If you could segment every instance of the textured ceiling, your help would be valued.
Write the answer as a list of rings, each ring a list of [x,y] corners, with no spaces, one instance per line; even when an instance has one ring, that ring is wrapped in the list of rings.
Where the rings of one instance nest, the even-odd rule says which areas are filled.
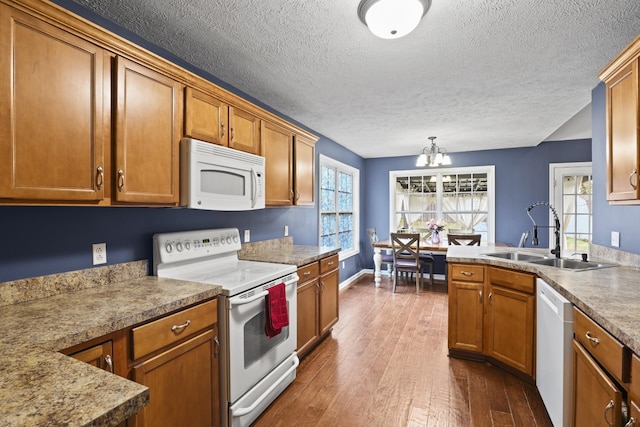
[[[386,40],[375,38],[357,18],[357,0],[74,0],[80,4],[213,75],[288,116],[366,158],[417,154],[428,143],[427,136],[437,135],[437,143],[451,152],[538,145],[591,102],[591,89],[598,84],[597,73],[640,32],[640,1],[632,0],[435,0],[417,30],[402,39]],[[570,133],[590,138],[590,129]]]

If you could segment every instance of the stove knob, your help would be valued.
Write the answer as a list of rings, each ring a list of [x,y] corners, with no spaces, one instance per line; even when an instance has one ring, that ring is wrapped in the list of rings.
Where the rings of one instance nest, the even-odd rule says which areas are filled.
[[[176,248],[178,252],[181,252],[183,250],[183,246],[181,242],[179,242],[176,244]]]
[[[233,237],[233,242],[236,243],[239,241],[238,237],[239,236],[235,235]]]
[[[232,241],[231,237],[227,237],[227,238],[226,240],[229,245],[230,243],[231,245]]]
[[[185,248],[187,251],[190,250],[191,246],[190,242],[188,240],[187,243],[186,241],[184,245],[185,247]]]
[[[165,249],[167,253],[171,253],[173,251],[173,247],[172,247],[171,243],[166,243],[165,248]]]

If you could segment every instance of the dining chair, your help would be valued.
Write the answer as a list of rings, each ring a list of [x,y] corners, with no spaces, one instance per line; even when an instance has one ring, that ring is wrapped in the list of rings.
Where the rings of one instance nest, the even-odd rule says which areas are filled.
[[[393,262],[394,274],[392,292],[395,292],[398,279],[398,273],[403,272],[414,273],[416,277],[416,293],[419,294],[422,281],[422,277],[424,270],[424,264],[420,259],[420,234],[406,233],[390,233],[393,252]]]
[[[471,246],[475,245],[480,246],[481,234],[448,234],[448,239],[449,245],[466,245]]]
[[[392,267],[394,262],[393,255],[386,252],[386,250],[381,250],[382,263],[388,265]],[[367,234],[369,238],[371,244],[373,249],[373,244],[379,241],[377,233],[376,228],[367,228]]]

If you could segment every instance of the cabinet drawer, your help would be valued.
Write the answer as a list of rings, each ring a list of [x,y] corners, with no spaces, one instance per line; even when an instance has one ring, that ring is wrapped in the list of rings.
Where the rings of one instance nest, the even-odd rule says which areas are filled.
[[[456,265],[451,265],[451,276],[452,280],[460,281],[473,282],[484,282],[484,267],[480,265],[469,265],[460,264]]]
[[[535,275],[502,268],[490,267],[489,270],[489,279],[492,284],[498,285],[525,292],[532,294],[534,293],[535,285]]]
[[[338,268],[339,258],[338,260],[338,255],[334,255],[320,260],[320,273],[323,274],[327,272],[335,269]]]
[[[313,262],[315,263],[308,264],[298,268],[297,273],[299,277],[299,284],[303,283],[318,277],[319,275],[319,262]]]
[[[619,381],[624,382],[629,382],[629,369],[630,361],[628,352],[622,344],[582,312],[574,307],[574,332],[575,338],[605,369]]]
[[[133,360],[136,360],[144,356],[180,340],[185,337],[205,328],[209,327],[217,323],[217,300],[212,300],[196,306],[162,318],[144,325],[132,329]]]

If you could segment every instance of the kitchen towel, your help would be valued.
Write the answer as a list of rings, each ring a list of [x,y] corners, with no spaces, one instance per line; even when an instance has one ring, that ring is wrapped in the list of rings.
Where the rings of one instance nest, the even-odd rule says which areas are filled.
[[[267,289],[268,294],[266,297],[266,309],[265,330],[267,337],[271,338],[281,333],[282,328],[289,325],[286,295],[286,288],[284,282]]]

